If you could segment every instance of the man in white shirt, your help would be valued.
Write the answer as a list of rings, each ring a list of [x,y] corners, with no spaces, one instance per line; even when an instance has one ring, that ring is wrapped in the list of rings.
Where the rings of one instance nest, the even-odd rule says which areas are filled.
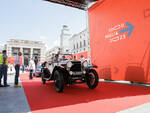
[[[35,70],[35,66],[34,59],[32,57],[29,63],[29,68],[30,72],[29,79],[33,79],[33,74]]]
[[[18,85],[18,81],[19,75],[20,70],[21,58],[22,53],[20,52],[18,52],[18,54],[15,58],[15,68],[16,72],[15,77],[14,87],[20,87],[20,85]]]

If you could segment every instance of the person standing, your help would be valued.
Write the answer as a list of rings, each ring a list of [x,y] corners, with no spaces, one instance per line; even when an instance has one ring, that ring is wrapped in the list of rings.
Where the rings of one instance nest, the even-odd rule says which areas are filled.
[[[77,60],[76,56],[73,56],[73,61],[77,61]]]
[[[14,87],[20,87],[22,86],[18,85],[18,81],[20,70],[21,59],[22,53],[20,52],[18,52],[18,54],[15,58],[15,72],[16,70],[15,78]]]
[[[33,73],[35,69],[35,64],[33,59],[32,57],[29,63],[29,68],[30,72],[29,79],[33,79]]]
[[[38,63],[38,59],[36,55],[34,60],[35,66],[35,71],[36,71]]]
[[[81,55],[80,57],[80,61],[83,62],[85,61],[84,55]]]
[[[0,87],[8,87],[9,85],[7,83],[7,75],[8,65],[7,52],[8,51],[4,50],[3,50],[1,55],[0,53]],[[3,79],[4,85],[1,84],[1,80],[4,75],[4,81]]]

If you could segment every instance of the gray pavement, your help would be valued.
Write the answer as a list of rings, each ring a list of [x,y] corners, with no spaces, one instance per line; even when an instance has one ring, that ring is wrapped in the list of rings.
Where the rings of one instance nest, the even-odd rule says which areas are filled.
[[[115,83],[127,85],[130,85],[142,87],[149,87],[150,89],[150,84],[146,84],[133,82],[132,83],[129,81],[120,81],[106,80],[101,79],[98,81],[102,82],[106,82]]]
[[[150,113],[150,103],[146,103],[132,108],[131,108],[118,112],[115,113]],[[134,82],[132,83],[128,81],[117,81],[105,80],[101,80],[99,81],[106,82],[115,83],[127,85],[130,85],[142,87],[149,87],[150,89],[150,84],[146,84],[138,83]]]
[[[29,105],[27,101],[27,99],[25,95],[23,87],[18,88],[14,88],[13,86],[14,82],[14,74],[10,74],[12,75],[8,75],[8,85],[9,83],[10,87],[3,87],[1,88],[0,86],[0,113],[30,113],[31,111]]]
[[[123,111],[117,112],[118,113],[150,113],[150,103],[144,103],[146,104],[142,104],[142,105],[131,108],[128,109]]]

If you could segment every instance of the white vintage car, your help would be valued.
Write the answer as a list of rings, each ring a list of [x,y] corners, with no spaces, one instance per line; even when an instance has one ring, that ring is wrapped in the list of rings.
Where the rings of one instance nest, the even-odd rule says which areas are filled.
[[[45,85],[46,81],[54,80],[54,85],[56,89],[57,92],[62,92],[64,89],[64,85],[69,84],[74,84],[85,83],[87,84],[89,88],[93,89],[98,85],[99,79],[98,75],[94,68],[90,68],[93,66],[89,66],[87,61],[86,60],[81,62],[82,61],[77,60],[63,59],[57,60],[59,59],[58,57],[53,60],[54,61],[48,62],[44,62],[42,65],[42,75],[41,77],[43,85],[44,83]],[[65,55],[60,55],[63,56]]]

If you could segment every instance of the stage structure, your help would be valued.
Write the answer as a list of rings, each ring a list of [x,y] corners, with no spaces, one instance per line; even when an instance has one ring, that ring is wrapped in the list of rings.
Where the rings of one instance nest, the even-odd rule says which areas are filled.
[[[120,80],[136,82],[143,83],[149,83],[150,85],[150,0],[104,0],[103,3],[98,2],[88,9],[89,17],[90,38],[91,50],[91,57],[92,63],[98,65],[98,69],[97,71],[102,79],[111,80]]]
[[[87,7],[89,3],[99,1],[97,0],[45,0],[43,1],[47,1],[59,4],[72,7],[77,8],[83,10],[87,10]]]

